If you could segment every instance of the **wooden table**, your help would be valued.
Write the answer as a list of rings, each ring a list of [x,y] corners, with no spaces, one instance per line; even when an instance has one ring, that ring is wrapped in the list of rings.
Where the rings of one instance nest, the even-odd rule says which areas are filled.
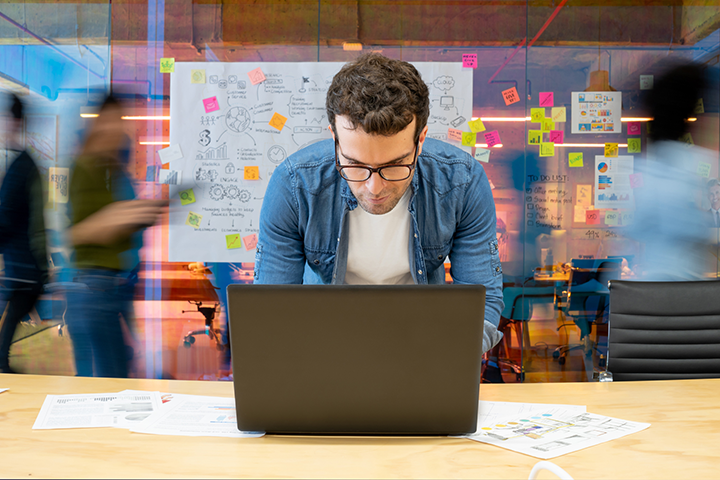
[[[112,428],[32,431],[32,427],[46,394],[101,393],[135,389],[219,396],[232,396],[232,383],[126,379],[109,379],[16,375],[0,375],[0,388],[11,388],[0,396],[0,477],[25,478],[76,477],[115,478],[194,477],[417,478],[509,478],[526,479],[537,459],[469,440],[443,437],[384,437],[270,436],[254,439],[152,436]],[[607,383],[488,384],[481,385],[481,399],[502,401],[580,404],[587,406],[589,412],[653,424],[649,429],[617,440],[554,459],[556,463],[577,479],[594,478],[695,479],[720,477],[720,384],[719,380],[704,380]]]

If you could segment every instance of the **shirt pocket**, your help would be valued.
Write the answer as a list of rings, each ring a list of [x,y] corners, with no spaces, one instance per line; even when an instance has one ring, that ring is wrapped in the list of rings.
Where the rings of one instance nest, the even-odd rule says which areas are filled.
[[[502,276],[502,268],[499,256],[499,245],[497,239],[496,239],[489,242],[488,245],[490,256],[490,261],[492,273],[493,277]]]
[[[437,247],[427,247],[423,248],[423,251],[426,268],[428,272],[432,272],[441,267],[442,267],[451,250],[452,243],[450,242],[445,245]]]

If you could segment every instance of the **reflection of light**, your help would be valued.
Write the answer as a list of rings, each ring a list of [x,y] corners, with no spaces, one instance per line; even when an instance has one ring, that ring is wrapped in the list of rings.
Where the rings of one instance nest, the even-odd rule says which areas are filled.
[[[363,45],[362,47],[362,43],[356,42],[344,42],[343,45],[343,50],[346,51],[362,51]]]
[[[170,120],[170,116],[122,116],[121,118],[124,120]]]
[[[687,121],[689,122],[693,122],[697,121],[697,118],[691,117],[692,118],[688,118]]]
[[[95,118],[99,116],[99,114],[95,113],[82,113],[79,115],[83,118]]]
[[[579,148],[590,147],[597,147],[604,148],[605,144],[583,143],[565,143],[561,144],[555,144],[555,147],[575,147]],[[629,145],[625,144],[618,144],[618,147],[626,147]]]
[[[523,122],[530,121],[532,117],[479,117],[483,122]],[[623,122],[647,122],[653,119],[649,117],[622,117],[621,120]],[[696,118],[689,118],[688,121],[696,121]],[[478,117],[472,117],[472,120],[476,120]]]
[[[623,122],[645,122],[652,121],[652,117],[622,117],[621,120]]]
[[[139,144],[142,145],[170,145],[170,142],[168,141],[140,141]]]
[[[484,144],[475,144],[475,147],[485,148],[489,148],[487,143]],[[490,148],[502,148],[503,146],[503,144],[497,144]]]

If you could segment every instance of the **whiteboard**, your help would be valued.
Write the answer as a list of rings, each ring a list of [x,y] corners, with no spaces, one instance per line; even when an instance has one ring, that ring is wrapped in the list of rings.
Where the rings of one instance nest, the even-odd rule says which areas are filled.
[[[164,176],[180,183],[170,186],[171,209],[169,223],[169,262],[253,262],[260,210],[269,178],[283,160],[302,148],[331,137],[325,107],[326,93],[334,76],[344,64],[339,62],[297,63],[225,63],[185,62],[176,64],[171,76],[170,119],[170,142],[172,149],[179,145],[181,158],[171,159],[169,169],[178,173]],[[472,69],[463,69],[461,63],[413,63],[430,89],[431,108],[428,123],[430,137],[448,141],[448,127],[470,132],[467,122],[472,114]],[[253,86],[248,74],[259,67],[266,80]],[[287,119],[280,130],[268,124],[276,113]],[[180,204],[181,192],[185,204]]]

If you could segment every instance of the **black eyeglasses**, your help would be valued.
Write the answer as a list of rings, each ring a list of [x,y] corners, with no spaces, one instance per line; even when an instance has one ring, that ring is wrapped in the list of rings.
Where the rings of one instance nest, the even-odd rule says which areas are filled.
[[[415,141],[415,147],[412,164],[394,165],[389,165],[375,168],[367,166],[361,165],[344,166],[340,164],[338,154],[338,142],[336,138],[335,143],[335,148],[336,168],[339,173],[345,180],[355,182],[361,182],[366,181],[371,177],[372,173],[377,172],[384,180],[393,182],[405,180],[411,176],[417,162],[418,153],[419,139]]]

